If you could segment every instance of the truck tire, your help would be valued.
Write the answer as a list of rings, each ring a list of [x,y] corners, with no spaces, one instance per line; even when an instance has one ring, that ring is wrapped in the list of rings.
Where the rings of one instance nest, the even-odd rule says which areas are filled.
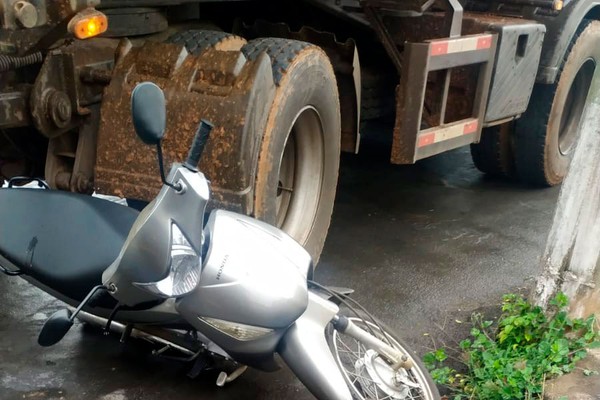
[[[389,73],[376,73],[365,68],[362,72],[361,79],[361,120],[365,121],[375,119],[394,114],[395,108],[395,88],[398,79],[397,76]]]
[[[511,122],[483,129],[479,144],[471,144],[471,153],[472,159],[477,169],[486,174],[495,177],[509,177],[513,175],[515,167],[514,159],[514,155],[511,143],[513,127]]]
[[[246,44],[246,40],[238,36],[220,31],[202,30],[185,30],[174,34],[167,39],[165,42],[184,45],[189,53],[197,56],[210,48],[223,51],[238,51]]]
[[[515,157],[517,176],[525,182],[540,186],[553,186],[561,183],[566,174],[579,134],[579,123],[587,101],[587,94],[596,66],[600,64],[600,21],[587,21],[579,29],[573,40],[562,64],[558,81],[552,85],[535,85],[529,105],[523,117],[516,122],[515,143]]]
[[[337,185],[341,140],[340,104],[335,74],[327,56],[319,47],[300,41],[276,38],[261,38],[249,42],[241,51],[251,60],[266,52],[271,58],[274,81],[276,85],[276,91],[260,146],[254,191],[254,216],[279,227],[305,247],[316,263],[322,250],[330,223]]]

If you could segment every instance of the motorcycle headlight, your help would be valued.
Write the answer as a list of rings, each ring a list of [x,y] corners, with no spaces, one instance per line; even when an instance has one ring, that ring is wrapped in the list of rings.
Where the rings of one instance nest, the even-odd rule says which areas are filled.
[[[134,283],[134,285],[149,291],[162,297],[178,297],[189,293],[196,288],[200,280],[201,270],[201,258],[195,251],[178,226],[174,222],[171,225],[171,260],[168,276],[158,282],[146,283]]]
[[[213,318],[204,317],[200,317],[200,319],[220,331],[240,341],[248,341],[257,339],[270,333],[273,331],[272,329],[247,325]]]

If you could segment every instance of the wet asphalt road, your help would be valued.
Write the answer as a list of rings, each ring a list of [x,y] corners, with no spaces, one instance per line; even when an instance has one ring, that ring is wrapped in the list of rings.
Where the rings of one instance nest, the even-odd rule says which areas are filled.
[[[375,137],[367,137],[359,156],[344,156],[337,201],[332,226],[316,277],[324,283],[356,288],[355,298],[401,334],[421,353],[434,344],[450,343],[469,329],[464,322],[474,310],[493,313],[503,293],[528,289],[538,271],[538,261],[551,222],[558,189],[532,190],[514,183],[487,179],[473,168],[467,148],[430,159],[413,166],[393,166],[388,163],[390,148]],[[194,380],[186,378],[186,365],[153,357],[140,342],[122,346],[114,336],[105,337],[78,324],[62,342],[50,349],[42,349],[36,344],[37,334],[46,318],[61,304],[20,279],[0,276],[0,399],[100,399],[104,400],[205,399],[312,399],[310,395],[288,370],[271,374],[249,371],[233,384],[222,389],[215,388],[215,372]]]

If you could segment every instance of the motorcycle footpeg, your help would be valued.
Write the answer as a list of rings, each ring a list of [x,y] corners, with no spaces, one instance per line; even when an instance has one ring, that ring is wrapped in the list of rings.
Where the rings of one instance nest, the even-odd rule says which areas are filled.
[[[222,371],[219,375],[217,379],[216,384],[218,387],[222,387],[227,383],[229,383],[233,381],[243,374],[247,369],[247,366],[241,366],[238,368],[230,374],[228,374],[224,371]]]

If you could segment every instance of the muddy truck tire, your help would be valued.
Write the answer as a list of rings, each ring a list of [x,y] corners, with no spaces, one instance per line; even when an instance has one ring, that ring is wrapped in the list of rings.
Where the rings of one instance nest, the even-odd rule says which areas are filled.
[[[188,52],[194,55],[198,55],[211,48],[222,51],[238,51],[246,44],[246,40],[238,36],[224,32],[207,30],[187,30],[178,32],[169,37],[166,41],[168,43],[180,44],[185,46]]]
[[[251,41],[241,49],[250,60],[265,52],[271,59],[276,91],[260,146],[254,194],[254,216],[279,227],[304,246],[310,253],[316,263],[321,253],[330,223],[336,191],[339,165],[341,134],[340,107],[337,84],[332,66],[327,56],[319,47],[300,41],[275,38],[262,38]]]
[[[471,145],[470,149],[473,162],[477,169],[486,174],[493,177],[513,177],[515,168],[514,153],[512,142],[512,135],[515,128],[511,122],[483,129],[479,143]]]
[[[561,183],[565,176],[579,137],[579,123],[587,102],[587,95],[593,76],[596,65],[600,64],[600,22],[587,20],[579,29],[572,42],[561,67],[558,81],[552,85],[535,85],[526,114],[516,122],[515,143],[515,157],[517,176],[528,183],[540,186],[553,186]]]

